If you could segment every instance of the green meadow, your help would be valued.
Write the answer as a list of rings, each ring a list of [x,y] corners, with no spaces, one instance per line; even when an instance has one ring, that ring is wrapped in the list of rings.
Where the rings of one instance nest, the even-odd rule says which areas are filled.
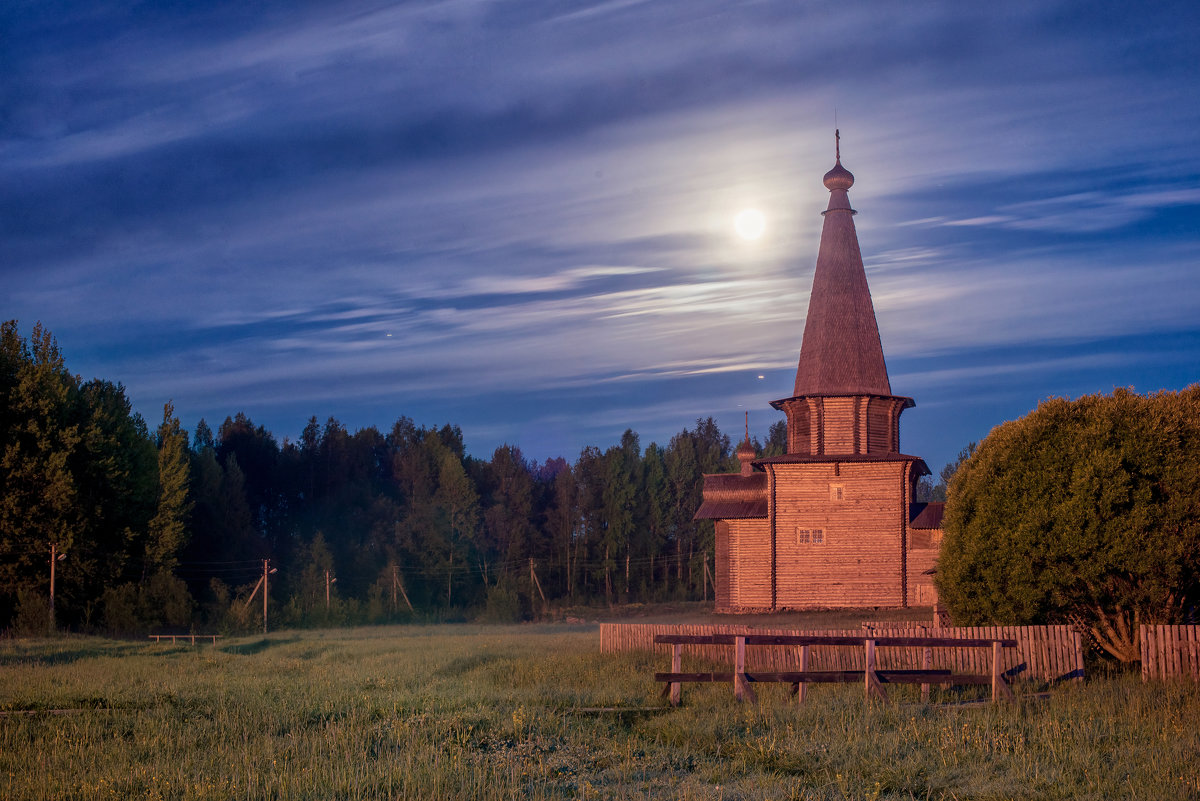
[[[664,654],[601,655],[595,626],[533,625],[507,627],[460,625],[290,632],[191,646],[72,637],[38,641],[0,640],[0,799],[220,799],[815,799],[1200,798],[1200,691],[1194,684],[1144,685],[1134,676],[1117,676],[1050,688],[1049,696],[996,706],[961,704],[949,690],[923,705],[916,694],[898,693],[892,704],[868,703],[857,686],[816,685],[802,707],[792,702],[785,686],[764,686],[757,704],[736,705],[728,686],[687,687],[682,708],[666,709],[650,674],[667,666]]]

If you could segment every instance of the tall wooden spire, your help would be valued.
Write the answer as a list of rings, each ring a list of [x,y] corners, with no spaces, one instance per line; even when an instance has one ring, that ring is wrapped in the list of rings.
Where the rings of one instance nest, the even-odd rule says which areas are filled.
[[[789,452],[816,455],[898,453],[898,418],[901,410],[913,404],[911,399],[892,396],[879,333],[856,232],[848,192],[855,178],[840,162],[840,131],[835,152],[835,165],[822,179],[831,196],[823,221],[822,233],[792,398],[771,404],[788,414]]]
[[[854,176],[840,164],[840,142],[835,165],[824,177],[824,183],[831,193],[828,207],[824,214],[822,233],[793,395],[890,395],[891,391],[872,302],[853,219],[855,212],[848,201],[848,190],[854,183]]]

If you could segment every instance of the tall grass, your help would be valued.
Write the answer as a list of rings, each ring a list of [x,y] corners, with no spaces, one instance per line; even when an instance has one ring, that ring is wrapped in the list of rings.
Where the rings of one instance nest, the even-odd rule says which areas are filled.
[[[926,706],[911,696],[889,705],[865,702],[858,687],[816,686],[802,708],[791,702],[784,687],[761,687],[759,704],[735,705],[728,686],[689,687],[679,710],[580,713],[584,707],[645,708],[663,705],[650,674],[665,667],[664,655],[600,655],[594,628],[561,626],[476,627],[446,626],[285,633],[209,646],[173,646],[86,639],[0,643],[0,797],[10,799],[80,798],[278,799],[621,798],[769,799],[782,798],[1200,798],[1200,692],[1192,685],[1143,685],[1134,678],[1115,678],[1056,688],[1049,699],[994,707]]]

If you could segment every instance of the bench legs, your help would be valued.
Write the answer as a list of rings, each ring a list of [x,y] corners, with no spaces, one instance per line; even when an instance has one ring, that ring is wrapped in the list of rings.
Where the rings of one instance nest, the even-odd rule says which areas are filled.
[[[993,703],[999,701],[1002,697],[1006,700],[1013,702],[1015,698],[1001,671],[1001,645],[993,642],[992,651],[992,672],[991,699]]]
[[[677,673],[681,672],[681,659],[682,645],[677,643],[672,645],[672,660],[671,669],[673,673]],[[670,705],[678,707],[681,702],[681,683],[677,682],[672,682],[669,686]]]
[[[809,665],[809,646],[805,645],[800,647],[799,662],[799,668],[801,672],[807,672]],[[803,704],[806,698],[807,690],[807,682],[795,682],[794,686],[797,699],[797,704]]]
[[[756,702],[757,696],[747,679],[745,673],[745,637],[739,635],[736,639],[735,651],[734,691],[736,700]]]
[[[867,640],[865,644],[865,656],[864,675],[866,695],[868,699],[874,696],[882,701],[887,702],[888,698],[879,680],[876,670],[876,644],[874,640]]]

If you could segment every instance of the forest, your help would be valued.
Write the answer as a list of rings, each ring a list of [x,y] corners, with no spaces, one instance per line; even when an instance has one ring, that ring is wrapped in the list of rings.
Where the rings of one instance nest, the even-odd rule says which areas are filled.
[[[135,412],[122,385],[99,379],[85,381],[69,371],[53,335],[38,324],[25,340],[12,320],[0,332],[0,627],[31,634],[51,628],[118,633],[164,630],[240,630],[262,625],[261,581],[265,574],[271,627],[468,618],[514,620],[540,615],[547,607],[711,598],[712,522],[691,519],[700,502],[702,474],[737,470],[730,439],[710,417],[684,428],[665,445],[643,444],[631,429],[606,450],[587,446],[573,459],[527,460],[516,444],[500,446],[485,460],[467,454],[457,425],[425,426],[401,415],[386,432],[371,426],[351,432],[336,419],[310,419],[297,440],[279,438],[241,413],[185,431],[169,402],[153,427]],[[782,419],[755,448],[762,455],[782,454],[787,433]]]

